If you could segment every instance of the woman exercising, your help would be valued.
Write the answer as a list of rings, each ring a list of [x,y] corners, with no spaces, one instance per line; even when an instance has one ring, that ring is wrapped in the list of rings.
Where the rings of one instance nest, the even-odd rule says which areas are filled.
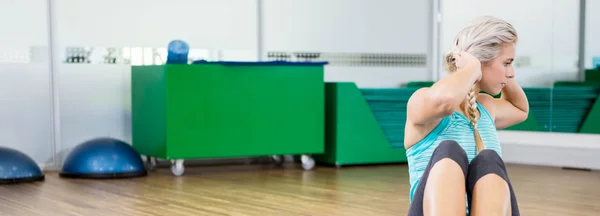
[[[501,156],[501,149],[496,130],[522,122],[528,117],[529,106],[526,95],[514,78],[512,63],[515,57],[515,46],[517,42],[517,33],[511,24],[493,17],[483,17],[459,31],[454,42],[455,46],[446,57],[446,68],[451,74],[430,87],[420,89],[411,96],[408,103],[405,144],[409,167],[411,188],[410,193],[411,204],[408,215],[483,215],[487,216],[502,215],[520,215],[516,198]],[[489,95],[501,94],[501,98],[496,99]],[[479,94],[480,90],[489,94]]]

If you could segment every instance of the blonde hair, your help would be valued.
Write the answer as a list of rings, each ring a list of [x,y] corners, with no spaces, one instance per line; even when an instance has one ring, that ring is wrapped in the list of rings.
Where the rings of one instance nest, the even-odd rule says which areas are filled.
[[[458,32],[454,40],[454,47],[445,55],[445,69],[451,73],[457,70],[455,60],[453,56],[454,53],[466,52],[474,56],[482,63],[489,62],[499,55],[503,45],[517,42],[517,32],[511,24],[503,20],[490,16],[485,16],[475,20],[473,23],[466,26]],[[477,108],[476,101],[478,93],[475,88],[475,83],[467,96],[468,104],[468,117],[473,127],[477,151],[478,153],[485,148],[485,146],[477,128]]]

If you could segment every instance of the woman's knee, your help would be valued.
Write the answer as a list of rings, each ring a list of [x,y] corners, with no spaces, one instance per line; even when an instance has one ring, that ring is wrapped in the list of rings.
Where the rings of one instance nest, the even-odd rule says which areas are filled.
[[[452,140],[444,140],[439,144],[435,151],[436,153],[449,154],[462,156],[467,157],[466,153],[464,150],[456,141]]]
[[[486,158],[488,159],[495,160],[501,159],[501,158],[497,152],[493,150],[489,149],[484,149],[476,156]]]
[[[476,166],[480,164],[487,164],[484,166],[498,166],[502,168],[503,170],[505,169],[504,164],[504,163],[501,157],[496,151],[488,149],[485,149],[480,152],[471,162],[471,166]]]
[[[504,181],[508,182],[508,178],[504,164],[504,163],[499,155],[495,150],[485,149],[478,154],[471,162],[468,168],[469,172],[467,180],[468,188],[469,191],[472,192],[473,188],[478,181],[485,176],[492,174],[496,174],[494,176],[500,177]]]
[[[463,148],[455,141],[450,140],[446,140],[441,142],[435,150],[432,157],[436,162],[443,159],[448,158],[455,162],[461,168],[465,175],[466,175],[468,168],[468,160],[467,155]]]
[[[485,149],[478,154],[471,162],[469,165],[469,171],[467,179],[467,193],[470,207],[474,199],[475,187],[481,188],[485,188],[489,186],[498,190],[497,194],[502,194],[510,199],[509,205],[511,209],[512,215],[520,215],[516,198],[506,171],[505,165],[500,155],[495,150]],[[490,193],[482,193],[486,195]],[[481,189],[477,190],[481,192]]]

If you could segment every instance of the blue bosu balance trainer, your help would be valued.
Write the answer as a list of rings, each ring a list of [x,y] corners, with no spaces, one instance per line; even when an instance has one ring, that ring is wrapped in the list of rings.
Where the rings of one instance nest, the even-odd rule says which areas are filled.
[[[11,148],[5,147],[0,147],[0,184],[24,183],[27,182],[42,181],[46,178],[37,163],[28,156],[21,152],[17,150]]]
[[[128,144],[119,140],[111,138],[97,138],[84,142],[73,149],[65,160],[61,172],[59,173],[60,177],[101,179],[108,178],[126,178],[146,176],[147,171],[140,155]]]

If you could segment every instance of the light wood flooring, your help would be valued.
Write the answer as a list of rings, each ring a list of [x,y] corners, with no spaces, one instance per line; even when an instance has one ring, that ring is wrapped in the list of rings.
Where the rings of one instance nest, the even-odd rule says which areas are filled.
[[[0,215],[48,216],[55,215],[65,216],[70,215],[100,216],[119,215],[162,215],[166,216],[185,215],[348,215],[366,216],[407,215],[409,182],[406,165],[368,166],[346,167],[341,169],[319,166],[314,171],[305,171],[293,164],[282,168],[266,165],[198,167],[186,167],[185,177],[173,177],[168,168],[160,168],[146,177],[130,179],[110,180],[85,180],[60,178],[57,173],[46,173],[46,181],[34,183],[13,185],[0,185]],[[600,172],[575,171],[556,168],[508,165],[509,173],[517,194],[522,214],[526,216],[548,215],[600,215]]]

